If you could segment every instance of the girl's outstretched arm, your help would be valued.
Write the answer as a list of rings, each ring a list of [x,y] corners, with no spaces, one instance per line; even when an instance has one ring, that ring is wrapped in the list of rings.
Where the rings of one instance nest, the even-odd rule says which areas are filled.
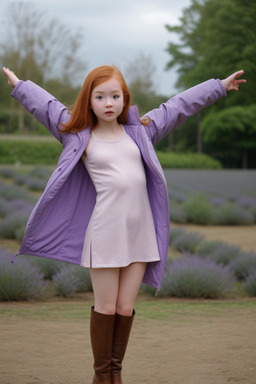
[[[2,69],[4,73],[8,79],[8,84],[12,86],[13,87],[15,87],[19,81],[18,77],[17,77],[13,71],[9,70],[9,68],[3,67]]]
[[[233,90],[237,92],[239,89],[239,84],[243,83],[247,83],[245,79],[236,79],[245,73],[243,72],[245,71],[241,70],[234,73],[222,81],[222,83],[224,87],[227,92],[231,90]]]
[[[18,78],[13,71],[3,66],[2,70],[8,79],[8,83],[14,88],[12,91],[11,96],[15,98],[18,102],[41,123],[65,146],[67,136],[61,135],[59,131],[62,122],[67,122],[69,115],[66,106],[59,102],[57,99],[42,88],[30,81],[23,81]]]

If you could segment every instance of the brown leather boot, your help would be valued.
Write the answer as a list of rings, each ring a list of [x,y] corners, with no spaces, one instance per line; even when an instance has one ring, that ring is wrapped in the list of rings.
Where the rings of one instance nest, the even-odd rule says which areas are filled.
[[[122,368],[122,363],[126,350],[134,318],[135,312],[134,310],[132,316],[124,316],[117,314],[116,315],[114,332],[112,352],[111,372],[112,378],[111,384],[122,384],[121,372]]]
[[[111,384],[111,369],[112,347],[113,335],[115,319],[115,314],[112,315],[102,314],[94,311],[94,307],[92,307],[91,312],[90,330],[91,342],[94,359],[94,367],[95,373],[94,378],[92,384]]]

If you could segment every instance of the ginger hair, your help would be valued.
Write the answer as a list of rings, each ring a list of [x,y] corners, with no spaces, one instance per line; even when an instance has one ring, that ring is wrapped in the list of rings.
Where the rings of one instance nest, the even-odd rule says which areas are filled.
[[[96,68],[91,71],[86,78],[82,87],[78,95],[77,99],[70,112],[70,118],[68,122],[62,125],[61,133],[67,132],[71,132],[73,133],[78,132],[88,127],[92,129],[96,126],[97,122],[97,118],[90,106],[91,100],[91,96],[93,89],[104,82],[109,80],[114,77],[120,82],[121,88],[123,93],[124,101],[124,107],[121,113],[118,118],[118,122],[121,124],[125,124],[127,120],[127,116],[130,105],[130,93],[128,87],[122,74],[117,67],[113,66],[105,65]]]

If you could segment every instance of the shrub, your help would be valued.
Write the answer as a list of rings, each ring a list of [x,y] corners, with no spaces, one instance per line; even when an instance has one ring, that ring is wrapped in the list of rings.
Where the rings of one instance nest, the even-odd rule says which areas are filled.
[[[214,215],[213,220],[215,224],[222,225],[249,225],[254,223],[254,218],[252,213],[251,212],[244,209],[233,203],[229,203],[221,207],[214,212]]]
[[[228,265],[229,264],[238,257],[242,255],[242,251],[241,251],[240,247],[228,245],[229,244],[223,244],[217,248],[208,256],[218,264]]]
[[[160,295],[165,296],[170,296],[192,298],[218,298],[224,296],[231,288],[233,280],[228,268],[217,264],[211,260],[202,258],[196,255],[192,256],[190,255],[186,255],[181,258],[174,261],[167,267],[164,276],[162,287],[160,291]]]
[[[256,296],[256,271],[255,271],[251,273],[250,273],[243,284],[245,291],[249,296]]]
[[[254,208],[253,206],[250,210],[251,213],[254,219],[254,222],[256,222],[256,205]]]
[[[11,262],[12,255],[8,252],[3,249],[0,249],[0,301],[22,300],[26,300],[34,298],[37,298],[41,296],[43,287],[44,287],[43,276],[38,269],[25,260],[17,260],[13,265]]]
[[[160,162],[163,168],[174,168],[179,169],[177,168],[190,169],[221,169],[222,167],[220,162],[204,154],[192,153],[188,154],[173,152],[165,152],[157,151],[157,155]]]
[[[30,262],[30,263],[38,268],[43,275],[44,279],[47,280],[51,280],[55,274],[59,272],[63,267],[64,263],[60,261],[55,260],[43,257],[32,256],[28,255],[20,255],[22,256],[18,256],[18,258],[23,259],[23,258]]]
[[[55,275],[53,277],[53,282],[58,295],[65,297],[71,297],[76,291],[78,287],[78,280],[72,271],[72,267],[66,266],[65,266]]]
[[[174,227],[170,229],[170,238],[169,243],[172,244],[175,239],[181,235],[186,233],[185,229],[180,227]]]
[[[231,262],[230,267],[231,270],[235,277],[239,280],[246,280],[250,273],[254,273],[254,270],[256,273],[256,256],[255,254],[251,252],[252,253],[245,253]]]
[[[256,206],[256,199],[252,197],[248,196],[240,196],[237,200],[237,204],[243,208],[248,209],[252,208],[252,207]]]
[[[27,180],[25,185],[26,185],[29,190],[34,191],[43,191],[45,187],[46,183],[46,181],[45,180],[41,180],[36,178],[31,178],[30,176]]]
[[[43,191],[45,187],[46,183],[47,182],[43,179],[41,179],[29,176],[30,175],[17,175],[15,178],[15,183],[19,185],[23,185],[27,187],[29,190],[36,191]]]
[[[18,213],[13,213],[10,215],[4,218],[0,223],[0,237],[6,238],[10,238],[15,239],[16,237],[16,232],[22,227],[23,229],[25,224],[26,225],[28,219],[28,215],[26,213],[20,212],[16,212]]]
[[[225,203],[226,205],[226,199],[222,197],[211,196],[209,201],[212,206],[216,207],[223,206]]]
[[[170,213],[170,219],[171,221],[176,223],[183,224],[187,222],[187,217],[185,213],[183,208],[180,206],[175,206],[171,208]]]
[[[14,178],[16,174],[15,170],[14,170],[10,168],[2,168],[0,171],[0,175],[5,178],[13,179]]]
[[[0,196],[5,199],[7,200],[22,199],[23,199],[29,196],[27,192],[24,190],[14,185],[8,186],[10,185],[6,186],[0,190]]]
[[[41,167],[34,167],[36,168],[32,168],[29,172],[29,174],[32,178],[33,177],[41,179],[48,180],[51,175],[52,171],[50,169]]]
[[[53,282],[57,293],[61,296],[67,297],[71,297],[75,292],[88,291],[92,290],[90,278],[89,270],[85,269],[85,268],[74,265],[67,265],[62,268],[53,278]]]
[[[0,163],[3,164],[13,164],[17,162],[24,164],[56,164],[61,153],[62,147],[58,141],[52,140],[45,141],[42,143],[40,137],[39,141],[33,140],[2,140],[0,143],[0,154],[1,152]]]
[[[14,209],[13,208],[9,202],[8,202],[4,199],[0,197],[0,217],[5,217],[12,213]]]
[[[211,241],[207,241],[203,240],[203,241],[199,243],[195,250],[196,253],[203,256],[207,256],[211,254],[218,248],[224,244],[223,242],[216,240]]]
[[[169,192],[169,196],[170,200],[173,200],[177,202],[178,203],[182,203],[187,199],[187,195],[183,192],[172,189]]]
[[[188,200],[182,205],[184,209],[184,211],[188,219],[188,222],[191,222],[197,224],[207,224],[211,223],[212,219],[212,207],[208,201],[205,195],[200,194],[196,194],[188,198]]]
[[[172,245],[176,250],[183,251],[188,251],[192,253],[194,253],[196,248],[198,245],[203,239],[203,237],[197,233],[195,232],[186,232],[177,237],[172,241]]]

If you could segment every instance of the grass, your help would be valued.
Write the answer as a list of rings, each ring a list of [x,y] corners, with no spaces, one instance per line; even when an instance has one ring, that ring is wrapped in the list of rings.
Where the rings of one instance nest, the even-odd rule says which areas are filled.
[[[136,314],[136,318],[143,321],[147,319],[167,320],[175,317],[180,320],[185,320],[189,317],[192,317],[200,315],[206,319],[213,316],[230,315],[230,311],[234,311],[246,309],[256,309],[256,299],[224,300],[188,300],[152,298],[140,294],[135,304]],[[93,303],[93,299],[91,294],[77,295],[75,299],[69,300],[66,299],[62,300],[57,299],[46,302],[10,303],[0,303],[0,317],[13,319],[20,318],[38,321],[53,321],[51,320],[66,321],[81,321],[88,320],[90,316],[90,308]]]

